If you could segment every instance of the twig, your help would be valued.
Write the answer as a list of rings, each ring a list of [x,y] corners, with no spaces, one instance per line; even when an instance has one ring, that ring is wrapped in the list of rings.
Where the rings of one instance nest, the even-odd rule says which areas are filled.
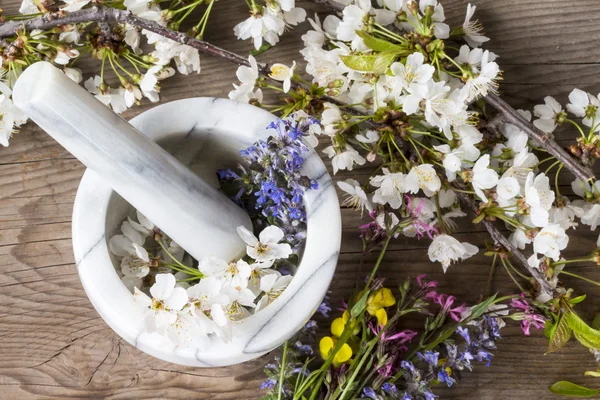
[[[187,45],[207,54],[219,57],[236,64],[249,66],[249,62],[245,57],[213,45],[209,43],[192,37],[182,32],[174,31],[155,22],[138,17],[129,11],[105,7],[93,7],[69,13],[61,12],[47,13],[42,16],[23,21],[8,21],[0,25],[0,38],[5,38],[15,36],[17,31],[23,29],[30,31],[36,29],[47,30],[57,26],[87,22],[101,22],[106,23],[111,22],[126,23],[149,31],[179,43]],[[260,73],[267,76],[269,71],[267,64],[259,64]]]
[[[540,285],[543,290],[550,293],[554,293],[554,289],[540,270],[534,268],[529,265],[527,258],[523,253],[506,238],[491,221],[484,219],[483,223],[486,229],[495,243],[509,251],[512,255],[518,259]],[[461,202],[475,212],[479,212],[479,209],[475,202],[466,194],[459,191],[455,191]]]
[[[528,121],[507,103],[498,96],[492,93],[490,93],[483,99],[490,105],[496,109],[503,117],[504,121],[514,125],[525,133],[531,138],[539,142],[542,148],[546,150],[553,156],[568,168],[576,177],[585,182],[595,177],[591,169],[582,165],[579,161],[574,158],[569,154],[559,145],[556,142],[551,134],[545,133],[540,130]]]
[[[311,0],[313,3],[320,4],[324,5],[331,9],[335,11],[342,12],[345,7],[345,5],[341,3],[334,0]]]
[[[157,34],[177,42],[194,48],[203,53],[219,57],[238,65],[250,66],[247,58],[181,32],[175,31],[151,21],[136,16],[129,11],[105,7],[92,7],[90,8],[68,13],[61,12],[49,13],[32,19],[23,21],[10,21],[0,24],[0,43],[6,42],[3,38],[15,36],[17,31],[24,29],[28,31],[36,29],[47,30],[57,26],[89,22],[99,22],[102,26],[109,22],[126,23]],[[258,63],[259,73],[269,79],[270,66],[265,63]],[[330,96],[322,96],[322,100],[338,105],[344,106],[344,103]],[[365,115],[354,107],[347,107],[346,110],[353,115]],[[300,87],[306,90],[309,88],[305,85],[294,83],[293,87]]]

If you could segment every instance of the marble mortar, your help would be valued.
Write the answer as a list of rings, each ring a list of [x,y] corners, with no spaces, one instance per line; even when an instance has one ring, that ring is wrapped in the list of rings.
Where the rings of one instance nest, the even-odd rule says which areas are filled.
[[[177,347],[166,338],[144,332],[143,313],[133,300],[131,293],[122,283],[115,267],[118,263],[108,250],[108,241],[112,235],[119,233],[119,225],[127,215],[133,215],[133,208],[107,184],[95,171],[88,169],[83,176],[77,193],[73,214],[73,245],[76,263],[83,286],[94,307],[111,328],[132,345],[155,357],[178,364],[201,367],[225,366],[254,359],[276,348],[301,328],[316,310],[326,293],[336,266],[341,240],[341,220],[338,200],[330,177],[323,163],[314,150],[309,150],[303,168],[303,174],[318,181],[319,189],[306,191],[305,201],[307,216],[307,238],[304,251],[297,271],[291,283],[275,301],[263,310],[245,319],[237,325],[237,334],[230,343],[225,344],[216,337],[211,337],[211,345],[205,350]],[[147,137],[156,142],[213,187],[218,187],[216,169],[232,167],[240,160],[239,151],[260,139],[266,139],[270,133],[264,128],[277,117],[261,109],[224,99],[210,98],[192,98],[160,105],[133,118],[130,123]]]

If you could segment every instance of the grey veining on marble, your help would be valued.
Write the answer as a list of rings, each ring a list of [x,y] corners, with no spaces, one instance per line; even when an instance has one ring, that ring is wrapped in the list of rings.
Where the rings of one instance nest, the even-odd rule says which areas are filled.
[[[170,154],[138,131],[51,64],[46,62],[38,62],[25,70],[16,83],[13,94],[14,103],[52,137],[89,168],[97,173],[104,183],[111,187],[197,259],[212,255],[228,260],[244,254],[245,245],[236,233],[236,227],[242,225],[250,227],[251,223],[246,213],[212,186],[196,175]],[[176,115],[162,115],[163,121],[177,126]]]
[[[271,305],[236,324],[236,334],[230,343],[223,343],[216,337],[211,337],[211,345],[205,350],[177,347],[165,338],[144,332],[142,313],[134,304],[131,294],[120,281],[106,244],[111,235],[118,232],[120,221],[133,210],[131,206],[102,181],[96,172],[88,169],[83,177],[77,194],[73,215],[73,245],[80,278],[88,296],[102,317],[118,334],[142,351],[164,360],[180,364],[200,367],[223,366],[253,359],[277,347],[304,325],[316,310],[326,293],[336,267],[341,238],[341,220],[338,201],[331,179],[318,155],[312,150],[307,154],[302,173],[318,181],[319,189],[307,191],[305,197],[307,216],[307,239],[298,270],[291,283]],[[143,113],[129,122],[152,141],[157,142],[211,185],[217,188],[218,182],[215,172],[218,168],[233,167],[240,159],[238,151],[271,134],[264,128],[276,118],[271,114],[258,108],[224,99],[194,98],[164,104]],[[98,241],[104,234],[106,239]]]

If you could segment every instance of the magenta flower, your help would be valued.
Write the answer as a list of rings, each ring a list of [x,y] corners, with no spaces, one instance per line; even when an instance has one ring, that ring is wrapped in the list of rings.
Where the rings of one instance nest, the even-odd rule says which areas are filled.
[[[435,281],[427,281],[425,280],[426,274],[423,274],[416,277],[417,283],[419,284],[420,288],[425,290],[426,289],[433,288],[437,287],[438,283]]]
[[[391,341],[395,341],[399,344],[403,344],[412,340],[418,333],[411,330],[407,329],[394,334],[389,334],[388,332],[384,332],[381,334],[380,341],[385,342]],[[373,323],[369,321],[369,327],[373,333],[373,334],[378,335],[381,331],[381,327],[373,325]]]
[[[520,298],[516,298],[512,299],[511,303],[511,307],[519,312],[519,314],[513,314],[514,317],[521,319],[521,328],[523,332],[526,336],[530,336],[530,330],[532,326],[538,330],[543,328],[545,324],[545,317],[538,313],[536,313],[535,309],[528,301],[522,293]]]
[[[458,322],[461,320],[460,314],[466,311],[467,308],[465,303],[457,307],[452,308],[456,299],[454,296],[450,296],[445,294],[434,294],[431,298],[438,304],[443,308],[441,312],[449,314],[452,319]]]
[[[377,210],[374,210],[368,214],[371,221],[358,227],[360,228],[361,233],[360,237],[369,242],[376,244],[380,242],[387,237],[387,232],[385,228],[382,228],[376,219],[378,215]]]

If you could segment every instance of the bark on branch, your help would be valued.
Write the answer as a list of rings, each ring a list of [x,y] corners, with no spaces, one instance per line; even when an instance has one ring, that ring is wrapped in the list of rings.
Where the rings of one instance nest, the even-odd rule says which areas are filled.
[[[590,168],[586,167],[564,150],[554,139],[553,135],[543,132],[528,121],[507,103],[498,96],[494,94],[490,93],[483,99],[502,115],[504,122],[512,124],[524,132],[532,139],[538,141],[543,149],[563,163],[566,168],[570,171],[578,178],[585,182],[595,177],[594,174]]]
[[[530,266],[526,257],[517,247],[513,245],[507,237],[503,235],[491,221],[484,219],[482,222],[496,245],[503,247],[519,260],[519,261],[528,271],[539,284],[544,291],[549,293],[553,293],[554,289],[550,283],[546,278],[541,271]],[[475,202],[466,194],[459,191],[455,192],[462,203],[476,213],[480,210]]]
[[[325,5],[326,6],[332,10],[339,12],[342,12],[345,7],[345,5],[341,3],[334,0],[312,0],[313,3]]]

